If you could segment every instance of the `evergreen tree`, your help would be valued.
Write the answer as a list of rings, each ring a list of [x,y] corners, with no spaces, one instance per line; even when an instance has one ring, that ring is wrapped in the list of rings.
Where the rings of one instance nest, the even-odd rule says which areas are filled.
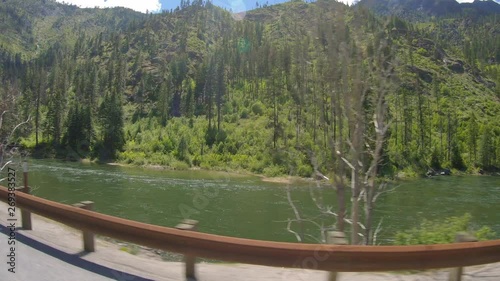
[[[440,153],[437,148],[438,147],[434,147],[433,152],[432,150],[430,166],[433,169],[437,170],[441,169],[440,157]]]
[[[123,117],[123,113],[121,100],[118,94],[107,93],[99,108],[99,113],[101,129],[101,147],[99,148],[99,152],[101,159],[113,159],[116,157],[116,153],[121,150],[124,144]]]
[[[495,158],[493,157],[495,153],[495,149],[493,145],[493,141],[491,129],[488,127],[483,128],[483,133],[481,137],[480,144],[480,151],[481,153],[480,164],[483,169],[489,169],[493,166]]]
[[[468,124],[468,135],[469,157],[469,164],[474,165],[476,164],[477,158],[477,148],[478,130],[478,126],[475,115],[473,112],[472,114]]]
[[[79,144],[85,139],[85,135],[82,117],[83,113],[79,106],[76,102],[70,109],[66,121],[66,132],[63,138],[63,143],[67,148],[69,150],[76,152],[79,150]]]
[[[456,141],[452,141],[451,146],[451,154],[450,159],[451,167],[459,170],[463,170],[465,169],[465,165],[462,157],[460,151],[458,144]]]

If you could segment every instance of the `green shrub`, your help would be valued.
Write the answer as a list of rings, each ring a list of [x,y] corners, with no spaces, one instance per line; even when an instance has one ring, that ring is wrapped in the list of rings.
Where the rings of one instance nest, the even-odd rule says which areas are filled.
[[[131,163],[138,166],[142,166],[146,164],[147,162],[145,158],[137,158],[133,159]]]
[[[418,54],[423,56],[427,56],[428,55],[427,50],[426,50],[423,48],[418,48],[416,52]]]
[[[231,163],[231,168],[236,169],[242,168],[243,169],[248,169],[249,165],[249,156],[244,154],[236,154],[232,156]]]
[[[252,105],[252,112],[256,115],[260,116],[264,114],[264,105],[259,101],[258,101]]]
[[[173,151],[175,147],[174,143],[172,141],[169,137],[165,137],[162,141],[163,151],[165,153],[169,153]]]
[[[206,169],[212,169],[216,167],[220,167],[222,166],[221,155],[213,153],[209,153],[202,156],[201,159],[200,167]]]
[[[305,177],[308,178],[312,176],[313,172],[313,168],[309,165],[307,165],[301,164],[300,166],[299,164],[297,171],[297,175],[301,177]]]
[[[173,157],[169,154],[158,153],[154,153],[148,157],[150,164],[165,166],[169,166],[173,160]]]
[[[284,171],[283,171],[282,167],[274,165],[270,165],[272,166],[265,167],[263,170],[264,175],[270,177],[275,177],[284,175]]]
[[[33,134],[26,138],[23,138],[20,142],[21,146],[28,149],[32,149],[36,147],[36,141],[35,134]]]
[[[174,160],[171,164],[171,168],[175,170],[185,170],[189,169],[189,164],[185,162]]]
[[[248,167],[249,167],[251,172],[258,173],[262,173],[266,165],[265,161],[259,160],[257,156],[251,156],[249,159],[248,163]]]
[[[479,240],[486,240],[491,239],[496,235],[489,227],[484,226],[479,229],[473,228],[471,223],[472,217],[468,212],[464,215],[459,217],[450,217],[440,221],[435,221],[423,220],[419,227],[397,233],[394,244],[399,245],[431,244],[439,244],[454,243],[456,234],[460,232],[468,232],[475,236]]]
[[[249,115],[248,109],[244,108],[241,110],[240,117],[242,119],[247,119]]]
[[[131,164],[132,163],[137,165],[141,165],[145,164],[146,153],[142,152],[130,151],[125,151],[120,153],[119,152],[118,158],[120,162],[125,162],[123,163]]]
[[[201,164],[202,156],[201,156],[198,154],[196,154],[192,159],[192,165],[195,166],[199,167]]]

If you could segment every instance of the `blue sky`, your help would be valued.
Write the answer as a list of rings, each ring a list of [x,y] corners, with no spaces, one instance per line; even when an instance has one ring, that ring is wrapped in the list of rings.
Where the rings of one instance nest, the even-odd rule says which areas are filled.
[[[130,8],[137,11],[145,13],[146,11],[153,12],[157,12],[168,9],[172,9],[178,6],[181,0],[55,0],[58,2],[70,3],[82,7],[114,7],[118,6]],[[255,8],[256,2],[257,2],[261,5],[267,2],[269,5],[284,2],[289,0],[216,0],[212,0],[213,3],[219,6],[239,12]],[[340,0],[340,2],[351,3],[355,0]],[[474,0],[459,0],[459,2],[471,2]]]
[[[259,4],[264,4],[266,0],[259,0],[261,1],[255,0],[211,0],[216,5],[221,6],[229,9],[232,8],[234,10],[238,9],[239,13],[241,11],[239,9],[246,10],[251,9],[255,7],[256,2],[259,2]],[[174,8],[180,4],[180,0],[161,0],[162,8],[165,7],[168,9]],[[284,0],[267,0],[269,4],[273,4],[277,3],[284,2]]]

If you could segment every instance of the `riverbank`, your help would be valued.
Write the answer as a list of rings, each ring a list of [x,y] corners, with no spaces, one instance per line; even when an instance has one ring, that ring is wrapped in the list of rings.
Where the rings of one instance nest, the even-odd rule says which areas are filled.
[[[232,158],[223,160],[214,153],[205,155],[208,160],[200,161],[204,157],[181,161],[170,155],[165,155],[156,153],[148,156],[143,153],[133,153],[126,151],[119,153],[117,159],[109,162],[90,158],[88,154],[81,156],[77,156],[80,154],[67,154],[63,148],[61,151],[53,148],[42,147],[37,150],[33,148],[27,148],[36,159],[55,159],[87,163],[94,163],[128,167],[138,167],[155,170],[171,170],[175,171],[190,170],[202,170],[206,171],[228,173],[232,176],[258,176],[265,182],[289,184],[299,181],[309,181],[313,180],[313,169],[307,165],[303,165],[296,170],[297,174],[290,176],[284,167],[273,165],[265,165],[262,163],[256,164],[254,158],[252,162],[247,156],[245,161],[235,156],[238,161]],[[402,180],[422,178],[426,177],[426,171],[417,171],[410,167],[400,170],[393,170],[390,174],[382,176],[381,179],[388,182]],[[484,171],[478,168],[473,168],[465,171],[451,169],[451,175],[500,175],[500,171],[496,170],[490,172]],[[331,179],[335,176],[331,174],[325,175]],[[255,165],[261,168],[255,169]]]
[[[91,161],[87,159],[83,159],[79,162],[86,163],[94,163],[113,166],[126,167],[139,167],[152,170],[163,170],[172,171],[179,170],[200,171],[205,171],[222,175],[228,175],[232,177],[240,177],[251,176],[258,177],[264,182],[276,183],[285,184],[291,184],[295,182],[309,182],[313,180],[313,178],[308,178],[296,176],[274,176],[270,177],[265,175],[254,173],[244,170],[225,170],[215,169],[217,170],[206,169],[199,167],[191,167],[184,169],[177,169],[173,167],[168,166],[156,165],[140,165],[140,166],[132,164],[119,162],[107,162]]]
[[[202,155],[187,157],[180,160],[170,153],[157,152],[149,153],[126,150],[118,152],[115,159],[104,160],[100,159],[94,154],[89,151],[77,153],[64,147],[54,147],[47,144],[42,144],[35,148],[33,143],[23,142],[24,149],[27,154],[37,159],[53,159],[85,163],[93,163],[132,167],[140,167],[157,170],[172,170],[176,171],[189,170],[201,170],[230,173],[234,175],[255,176],[260,176],[265,182],[290,183],[299,180],[309,180],[314,170],[308,165],[303,165],[296,170],[296,174],[290,176],[286,166],[273,164],[267,160],[256,160],[255,156],[241,155],[220,155],[214,152],[207,152]]]
[[[109,270],[111,275],[120,280],[134,280],[124,274],[128,274],[146,279],[162,281],[185,280],[183,276],[184,265],[179,262],[168,262],[162,261],[159,255],[144,247],[138,247],[133,251],[128,250],[130,246],[121,242],[114,243],[98,237],[96,241],[96,253],[81,254],[81,233],[74,229],[48,219],[33,214],[33,231],[18,230],[19,234],[41,243],[55,250],[64,252],[94,264],[100,265]],[[221,264],[197,263],[196,270],[199,280],[209,281],[214,280],[222,281],[285,280],[295,281],[318,280],[327,280],[327,272],[304,269],[296,269],[278,268],[241,264]],[[412,274],[406,273],[341,273],[342,281],[432,281],[445,281],[448,277],[448,270],[432,270]],[[500,263],[495,264],[485,265],[466,268],[464,276],[462,280],[467,281],[477,280],[484,281],[500,280]],[[7,225],[7,207],[6,203],[0,202],[0,224]],[[41,276],[46,269],[36,267],[37,261],[33,261],[33,265],[28,271],[40,270]],[[29,259],[28,253],[18,252],[17,256],[18,260]],[[0,233],[0,244],[7,243],[7,236]],[[61,268],[50,268],[54,272],[66,272]],[[0,272],[0,279],[4,281],[5,269]],[[1,253],[3,257],[7,247],[1,247]],[[59,279],[51,280],[66,280],[62,274]],[[28,270],[24,267],[18,270]],[[110,280],[104,277],[103,280]]]
[[[304,183],[310,182],[316,180],[315,178],[311,177],[289,176],[267,176],[263,174],[256,173],[246,170],[215,169],[210,169],[198,167],[191,167],[180,169],[171,166],[153,165],[140,165],[118,162],[108,162],[104,163],[96,161],[91,161],[87,159],[82,160],[89,163],[92,162],[102,164],[125,167],[139,167],[154,170],[185,170],[196,171],[198,170],[229,175],[232,177],[245,176],[252,176],[259,177],[264,182],[284,184],[290,184],[299,182]],[[393,183],[402,181],[413,180],[421,178],[426,178],[426,176],[408,172],[400,171],[392,178],[380,178],[380,180],[389,183]],[[496,172],[486,172],[480,173],[478,169],[469,172],[452,169],[450,175],[436,175],[432,177],[462,176],[500,176],[500,173]],[[322,182],[327,182],[331,180],[327,178],[318,179]],[[349,178],[347,179],[347,184],[349,184]]]

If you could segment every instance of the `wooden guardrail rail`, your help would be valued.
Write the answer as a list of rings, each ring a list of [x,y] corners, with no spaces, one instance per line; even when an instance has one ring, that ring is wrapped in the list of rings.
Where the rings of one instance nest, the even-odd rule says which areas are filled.
[[[302,267],[306,261],[314,261],[314,269],[339,272],[387,271],[421,269],[460,267],[500,262],[500,240],[437,245],[393,246],[322,245],[263,241],[221,236],[158,226],[111,216],[51,201],[16,191],[16,206],[75,228],[149,247],[194,256],[233,262],[282,267]],[[8,192],[5,187],[0,186],[0,200],[7,201]]]

